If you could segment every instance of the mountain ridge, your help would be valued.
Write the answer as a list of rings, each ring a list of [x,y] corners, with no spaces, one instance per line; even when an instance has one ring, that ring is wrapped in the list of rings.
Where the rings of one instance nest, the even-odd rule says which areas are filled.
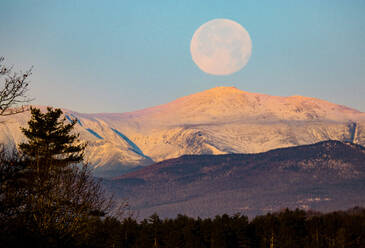
[[[365,113],[350,108],[314,98],[297,96],[285,97],[280,97],[242,91],[234,87],[218,87],[183,97],[169,103],[133,112],[118,114],[96,114],[96,116],[113,126],[125,131],[138,146],[155,161],[159,161],[169,158],[177,157],[184,154],[203,154],[250,153],[266,151],[274,148],[314,143],[322,140],[333,139],[345,141],[349,140],[364,145]],[[352,139],[354,122],[356,126],[356,138]]]
[[[170,158],[178,157],[185,154],[216,154],[239,153],[256,153],[282,147],[310,144],[329,139],[352,142],[365,145],[365,113],[339,105],[318,99],[298,96],[280,97],[243,91],[233,87],[218,87],[176,99],[169,103],[133,112],[116,114],[84,114],[64,109],[65,115],[68,119],[79,118],[75,130],[81,133],[81,138],[89,143],[87,155],[87,160],[101,175],[105,172],[110,176]],[[26,125],[29,116],[26,112],[20,115],[0,118],[6,122],[0,126],[0,142],[17,144],[23,140],[19,127]]]
[[[140,213],[141,217],[147,217],[155,212],[164,217],[173,217],[178,213],[191,216],[210,217],[224,213],[232,214],[239,212],[253,216],[271,211],[276,211],[284,207],[321,210],[326,211],[336,210],[365,204],[365,196],[363,192],[365,188],[365,147],[351,143],[330,140],[308,145],[276,149],[271,151],[255,154],[196,155],[185,155],[181,157],[160,162],[146,167],[140,170],[126,174],[105,183],[118,197],[131,201],[134,210]]]
[[[336,157],[335,150],[338,145],[342,146],[350,149],[343,149],[352,152],[354,151],[365,154],[365,147],[360,145],[349,142],[343,142],[335,140],[326,140],[314,144],[310,144],[298,146],[278,148],[264,152],[256,153],[242,154],[238,153],[214,155],[210,154],[196,155],[182,155],[181,157],[169,159],[155,163],[137,171],[131,172],[123,175],[119,177],[112,178],[112,180],[117,180],[135,176],[143,177],[146,173],[144,172],[157,166],[158,169],[163,168],[165,164],[175,163],[180,160],[193,160],[197,158],[210,158],[217,159],[221,157],[223,158],[228,156],[245,158],[257,156],[259,157],[264,156],[276,156],[276,154],[290,150],[293,152],[292,157],[285,157],[285,159],[295,159],[293,158],[302,159],[308,159],[308,154],[303,153],[299,152],[304,149],[313,149],[315,152],[318,147],[322,148],[330,154]],[[364,165],[365,167],[365,160]]]
[[[232,110],[234,115],[251,114],[251,116],[257,116],[257,110],[265,111],[261,109],[269,108],[264,114],[272,115],[278,119],[285,119],[281,112],[288,114],[297,114],[290,117],[293,120],[311,120],[315,119],[340,120],[347,119],[355,115],[359,115],[354,118],[365,119],[365,114],[357,110],[341,105],[336,104],[316,98],[300,96],[291,96],[287,97],[266,95],[267,94],[252,93],[240,90],[235,87],[217,87],[200,92],[182,97],[168,103],[131,112],[107,114],[99,113],[94,115],[98,117],[107,119],[115,117],[125,120],[136,118],[157,118],[162,119],[166,122],[163,115],[172,115],[168,112],[178,112],[179,116],[185,117],[190,114],[194,114],[193,118],[187,119],[186,123],[198,123],[190,120],[196,118],[196,112],[203,112],[203,114],[211,114],[214,118],[215,122],[220,115],[226,117],[225,112]],[[318,117],[314,110],[318,110],[319,106],[323,106],[327,107],[328,116],[323,113]],[[312,107],[312,116],[310,112],[306,117],[298,115],[306,108]],[[236,114],[233,107],[239,107],[247,112],[238,111]],[[336,110],[335,114],[330,112]],[[179,111],[183,112],[180,115]],[[339,119],[339,112],[341,117]]]

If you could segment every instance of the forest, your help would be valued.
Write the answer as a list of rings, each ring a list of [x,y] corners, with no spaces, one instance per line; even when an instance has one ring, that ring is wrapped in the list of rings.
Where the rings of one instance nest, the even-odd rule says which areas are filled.
[[[173,219],[159,219],[158,215],[153,215],[139,223],[129,218],[120,222],[112,218],[94,220],[94,224],[90,226],[90,237],[84,240],[81,246],[88,247],[183,247],[196,248],[201,247],[212,248],[245,247],[279,247],[284,248],[307,247],[315,248],[326,247],[365,247],[365,209],[359,208],[354,208],[347,211],[334,212],[325,214],[296,210],[292,211],[287,209],[280,212],[257,217],[250,221],[243,215],[238,214],[233,216],[223,215],[205,219],[195,219],[180,215]]]
[[[54,230],[45,235],[33,229],[28,229],[24,226],[17,226],[15,231],[8,233],[2,232],[0,241],[3,247],[62,247],[137,247],[141,248],[162,247],[210,248],[267,247],[293,248],[300,247],[320,248],[331,247],[335,248],[346,247],[352,247],[356,248],[365,246],[365,209],[356,207],[346,211],[340,211],[324,214],[316,212],[297,210],[285,210],[256,217],[250,222],[246,216],[238,214],[233,216],[223,215],[205,219],[196,219],[180,215],[173,219],[161,219],[155,214],[139,223],[133,218],[127,218],[120,220],[114,217],[91,217],[84,224],[83,229],[72,235],[65,235],[58,230]]]

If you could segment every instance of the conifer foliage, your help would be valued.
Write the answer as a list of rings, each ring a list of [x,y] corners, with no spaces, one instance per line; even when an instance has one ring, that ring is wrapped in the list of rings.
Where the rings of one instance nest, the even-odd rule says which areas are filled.
[[[27,141],[19,145],[20,152],[6,153],[6,151],[0,152],[0,231],[0,240],[5,239],[9,246],[22,246],[29,242],[34,242],[36,247],[72,247],[76,239],[81,239],[85,234],[84,229],[92,219],[108,214],[113,208],[113,198],[108,196],[101,186],[100,182],[95,180],[87,165],[83,163],[84,152],[86,144],[80,142],[78,134],[74,133],[75,120],[69,122],[64,118],[60,109],[47,108],[47,112],[42,113],[40,109],[31,108],[31,117],[27,128],[22,129]]]
[[[344,247],[355,248],[365,247],[365,208],[354,208],[347,211],[338,211],[324,214],[317,212],[298,210],[285,210],[256,217],[249,222],[246,216],[239,214],[231,216],[225,214],[211,218],[203,219],[199,218],[195,219],[184,215],[179,215],[173,219],[161,219],[155,214],[139,223],[132,219],[125,219],[121,222],[111,218],[96,221],[89,230],[92,234],[87,239],[82,241],[85,247],[107,247],[150,248],[154,247],[167,248],[286,248],[340,248]]]
[[[35,108],[31,108],[31,119],[28,123],[29,128],[22,128],[22,131],[28,140],[27,143],[20,144],[19,147],[23,154],[35,161],[44,164],[51,164],[63,168],[73,163],[78,163],[83,160],[86,144],[80,143],[78,134],[71,133],[77,121],[73,119],[71,123],[66,123],[66,119],[62,115],[62,111],[59,109],[55,109],[48,107],[46,113],[42,113],[40,109]]]

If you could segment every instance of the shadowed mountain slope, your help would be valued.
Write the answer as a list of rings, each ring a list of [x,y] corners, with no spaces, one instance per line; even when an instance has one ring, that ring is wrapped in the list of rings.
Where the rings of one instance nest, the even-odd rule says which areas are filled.
[[[251,216],[269,211],[279,210],[284,207],[321,210],[325,211],[348,208],[357,205],[365,205],[365,148],[355,144],[336,141],[325,141],[315,144],[279,149],[257,154],[199,155],[188,155],[154,164],[137,171],[122,176],[111,181],[107,181],[106,185],[120,197],[128,199],[133,208],[140,212],[141,217],[145,217],[155,212],[164,217],[173,217],[179,213],[200,217],[213,216],[217,214],[242,212]]]

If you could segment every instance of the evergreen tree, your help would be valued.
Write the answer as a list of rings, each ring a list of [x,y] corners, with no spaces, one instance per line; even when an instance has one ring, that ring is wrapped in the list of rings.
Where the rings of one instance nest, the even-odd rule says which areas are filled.
[[[28,128],[22,128],[22,131],[28,140],[28,143],[21,143],[19,147],[22,153],[37,163],[40,163],[45,166],[49,166],[51,164],[60,168],[64,168],[71,164],[80,162],[83,160],[86,144],[81,144],[79,140],[79,134],[71,133],[77,121],[73,119],[71,123],[65,123],[66,121],[65,117],[61,118],[63,113],[60,109],[55,109],[48,107],[46,113],[42,113],[38,108],[31,108],[31,119],[28,123]]]
[[[107,213],[112,209],[113,203],[112,198],[106,195],[99,182],[95,180],[87,165],[82,164],[85,144],[80,143],[78,134],[74,134],[73,130],[76,120],[68,124],[62,116],[62,110],[49,108],[45,114],[38,109],[32,107],[31,112],[32,116],[27,128],[22,129],[27,138],[26,142],[22,143],[19,147],[23,156],[18,155],[12,160],[3,159],[1,163],[2,173],[1,178],[11,178],[1,182],[1,203],[18,203],[4,209],[0,209],[4,213],[8,213],[11,209],[12,216],[4,216],[4,222],[9,232],[14,233],[10,230],[24,230],[23,234],[28,233],[30,238],[40,242],[35,246],[56,247],[64,246],[71,247],[75,243],[75,239],[82,240],[87,239],[88,234],[84,232],[86,226],[91,224],[91,220]],[[18,165],[16,171],[8,169],[14,164]],[[14,176],[9,177],[9,172],[13,172]]]

